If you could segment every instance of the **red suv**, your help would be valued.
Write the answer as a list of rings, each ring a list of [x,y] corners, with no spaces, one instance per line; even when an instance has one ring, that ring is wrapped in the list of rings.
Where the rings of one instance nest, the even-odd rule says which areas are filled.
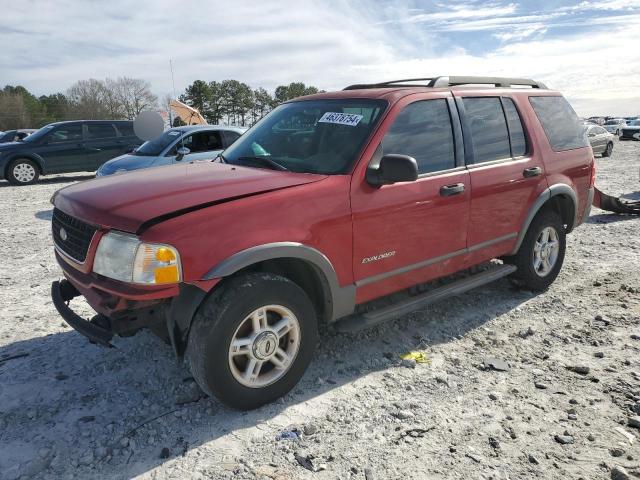
[[[320,325],[331,324],[342,330],[360,329],[399,316],[426,304],[508,275],[529,289],[542,290],[549,286],[559,273],[565,253],[565,235],[587,218],[592,200],[595,171],[593,153],[577,116],[563,96],[532,80],[476,77],[439,77],[350,86],[342,91],[308,96],[278,106],[212,162],[169,166],[79,183],[56,192],[52,225],[56,256],[66,278],[52,284],[52,297],[57,310],[70,325],[96,343],[109,346],[113,335],[128,336],[145,327],[161,335],[186,362],[203,391],[238,409],[254,408],[282,396],[298,382],[312,358]],[[81,294],[98,313],[90,322],[71,311],[69,301]],[[430,287],[410,288],[443,277],[449,280]]]

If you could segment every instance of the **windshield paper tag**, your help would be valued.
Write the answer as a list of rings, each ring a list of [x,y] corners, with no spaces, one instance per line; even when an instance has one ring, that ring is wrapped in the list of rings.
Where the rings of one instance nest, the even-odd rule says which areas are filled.
[[[329,123],[345,125],[352,126],[356,126],[360,121],[363,117],[362,115],[352,114],[348,114],[332,112],[327,112],[317,121],[320,123]]]
[[[169,132],[170,137],[171,136],[175,136],[180,134],[180,132],[178,131],[172,131],[174,132]]]

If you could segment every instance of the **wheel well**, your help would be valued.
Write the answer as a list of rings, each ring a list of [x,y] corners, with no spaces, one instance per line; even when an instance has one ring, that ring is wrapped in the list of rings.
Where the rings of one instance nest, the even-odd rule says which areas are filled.
[[[27,156],[20,156],[22,157],[17,157],[10,159],[7,163],[5,167],[4,176],[4,178],[7,178],[9,171],[10,166],[16,161],[19,160],[29,160],[33,162],[36,166],[38,170],[39,175],[43,175],[43,171],[39,161],[34,158]]]
[[[306,260],[295,258],[276,258],[263,261],[246,267],[233,274],[234,277],[248,272],[269,272],[286,278],[297,284],[301,288],[305,291],[311,300],[318,314],[318,318],[325,322],[327,321],[331,313],[332,307],[332,301],[330,288],[327,280],[319,268]]]
[[[540,210],[547,209],[552,209],[560,214],[562,221],[566,226],[567,233],[571,231],[573,228],[575,220],[575,206],[573,201],[570,197],[560,194],[552,197],[544,204]]]

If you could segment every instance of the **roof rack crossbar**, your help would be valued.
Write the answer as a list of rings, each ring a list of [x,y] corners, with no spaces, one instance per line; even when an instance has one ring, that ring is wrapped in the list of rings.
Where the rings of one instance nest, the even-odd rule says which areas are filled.
[[[545,84],[531,79],[521,78],[499,77],[463,76],[438,76],[436,77],[404,79],[377,83],[373,84],[356,84],[348,86],[343,90],[367,89],[393,87],[412,87],[421,86],[435,88],[442,88],[465,85],[492,85],[496,87],[509,88],[513,86],[528,86],[532,88],[545,89],[547,88]],[[406,82],[420,82],[421,80],[427,83],[422,85],[410,84]]]

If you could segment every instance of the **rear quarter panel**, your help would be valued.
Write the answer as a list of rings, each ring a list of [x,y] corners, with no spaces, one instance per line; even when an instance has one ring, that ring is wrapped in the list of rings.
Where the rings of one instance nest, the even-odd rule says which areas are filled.
[[[532,126],[530,135],[534,138],[544,164],[548,185],[566,184],[572,188],[578,197],[577,218],[580,219],[587,207],[592,165],[594,161],[593,151],[590,146],[581,148],[557,152],[552,149],[539,119],[529,101],[529,96],[561,96],[556,92],[543,92],[520,97],[520,102],[527,108],[523,108],[527,117],[527,122]]]

